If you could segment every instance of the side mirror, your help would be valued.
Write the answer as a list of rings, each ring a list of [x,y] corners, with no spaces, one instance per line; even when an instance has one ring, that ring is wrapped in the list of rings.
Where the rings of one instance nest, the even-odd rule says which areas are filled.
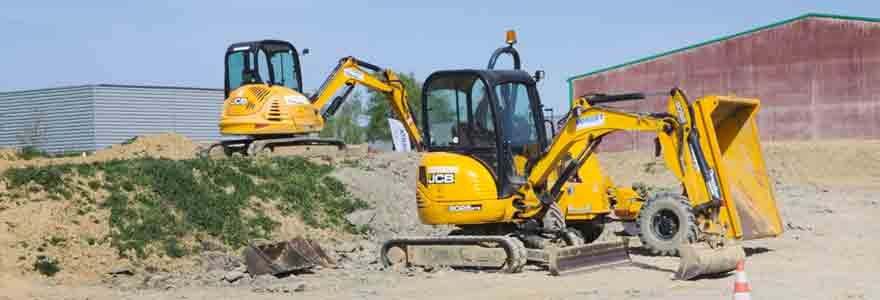
[[[545,72],[542,70],[538,70],[534,73],[533,77],[536,82],[540,82],[545,76]]]
[[[304,55],[308,55],[310,53],[310,49],[308,48],[304,48],[302,51],[301,55],[306,56]]]

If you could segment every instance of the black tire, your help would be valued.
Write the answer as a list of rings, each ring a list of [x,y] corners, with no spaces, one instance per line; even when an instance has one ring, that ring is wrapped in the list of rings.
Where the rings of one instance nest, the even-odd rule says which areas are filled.
[[[605,224],[599,219],[588,222],[570,224],[569,226],[577,230],[580,234],[585,244],[589,244],[597,240],[601,235],[603,233]]]
[[[681,195],[672,193],[658,193],[647,200],[641,209],[636,223],[639,230],[639,236],[643,246],[655,255],[663,255],[674,256],[678,255],[678,250],[681,244],[694,242],[697,235],[697,228],[693,211],[689,201]]]

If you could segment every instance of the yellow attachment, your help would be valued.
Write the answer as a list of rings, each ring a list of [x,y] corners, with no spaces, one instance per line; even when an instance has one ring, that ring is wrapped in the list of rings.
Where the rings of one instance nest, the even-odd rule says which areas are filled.
[[[707,161],[714,167],[718,175],[724,201],[720,214],[723,225],[730,225],[733,230],[728,232],[728,236],[746,240],[780,235],[783,231],[782,225],[772,188],[763,157],[755,118],[760,105],[759,101],[755,99],[721,96],[709,96],[700,99],[693,104],[695,120],[694,125],[700,134]]]
[[[510,45],[514,45],[517,41],[517,37],[516,32],[515,30],[508,30],[506,33],[506,43]]]

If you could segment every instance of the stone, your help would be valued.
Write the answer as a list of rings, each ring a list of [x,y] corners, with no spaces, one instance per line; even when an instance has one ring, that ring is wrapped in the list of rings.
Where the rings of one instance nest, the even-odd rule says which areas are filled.
[[[364,210],[359,210],[349,214],[345,216],[345,219],[354,225],[358,226],[362,226],[370,224],[376,216],[376,210],[372,209],[368,209]]]
[[[126,266],[119,266],[111,269],[108,273],[108,274],[115,275],[129,275],[129,276],[134,274],[130,267]]]
[[[226,272],[223,278],[226,281],[231,283],[236,281],[240,279],[246,275],[242,272],[236,271],[228,271],[230,272]]]

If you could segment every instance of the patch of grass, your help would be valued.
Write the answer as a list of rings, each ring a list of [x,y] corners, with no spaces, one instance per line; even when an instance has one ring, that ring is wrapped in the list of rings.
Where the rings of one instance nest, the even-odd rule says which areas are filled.
[[[9,188],[12,189],[23,187],[32,182],[40,186],[49,193],[58,194],[66,196],[70,196],[71,192],[69,188],[64,185],[63,175],[67,174],[71,169],[70,165],[49,165],[51,166],[20,168],[13,168],[6,171],[5,176]],[[39,191],[31,188],[31,192]]]
[[[51,156],[54,157],[58,157],[56,158],[65,157],[74,157],[81,156],[83,152],[84,151],[64,151],[64,152],[53,155]]]
[[[357,209],[367,208],[367,203],[351,196],[341,182],[329,176],[332,167],[312,163],[300,157],[277,157],[256,159],[236,158],[217,160],[206,158],[179,161],[148,158],[81,165],[61,165],[10,169],[4,174],[11,190],[37,186],[49,193],[49,197],[68,199],[73,195],[82,195],[81,187],[85,183],[92,190],[103,190],[109,195],[99,206],[110,211],[110,242],[122,256],[132,251],[137,257],[146,257],[152,249],[161,249],[164,255],[176,258],[187,255],[198,249],[191,249],[179,242],[181,238],[196,232],[205,233],[232,247],[244,246],[249,240],[267,238],[279,223],[266,215],[259,207],[277,207],[285,214],[297,214],[309,226],[360,232],[364,230],[348,223],[343,217]],[[77,212],[82,215],[92,210],[84,197]],[[82,177],[75,182],[70,177],[72,172]],[[94,177],[100,172],[105,182],[99,182]]]
[[[42,158],[51,157],[48,153],[34,146],[25,146],[20,150],[19,157],[24,160],[30,160],[38,158]]]
[[[662,164],[656,161],[653,161],[643,164],[643,172],[649,174],[654,174],[658,173],[660,169],[664,167]]]
[[[88,182],[88,186],[93,190],[98,190],[102,185],[99,181],[95,180],[93,180]]]
[[[51,236],[48,240],[49,245],[56,246],[64,246],[66,243],[66,239],[62,237]]]
[[[39,255],[33,264],[34,270],[38,271],[39,273],[49,277],[51,277],[61,271],[61,268],[58,261],[54,258],[42,255]]]

